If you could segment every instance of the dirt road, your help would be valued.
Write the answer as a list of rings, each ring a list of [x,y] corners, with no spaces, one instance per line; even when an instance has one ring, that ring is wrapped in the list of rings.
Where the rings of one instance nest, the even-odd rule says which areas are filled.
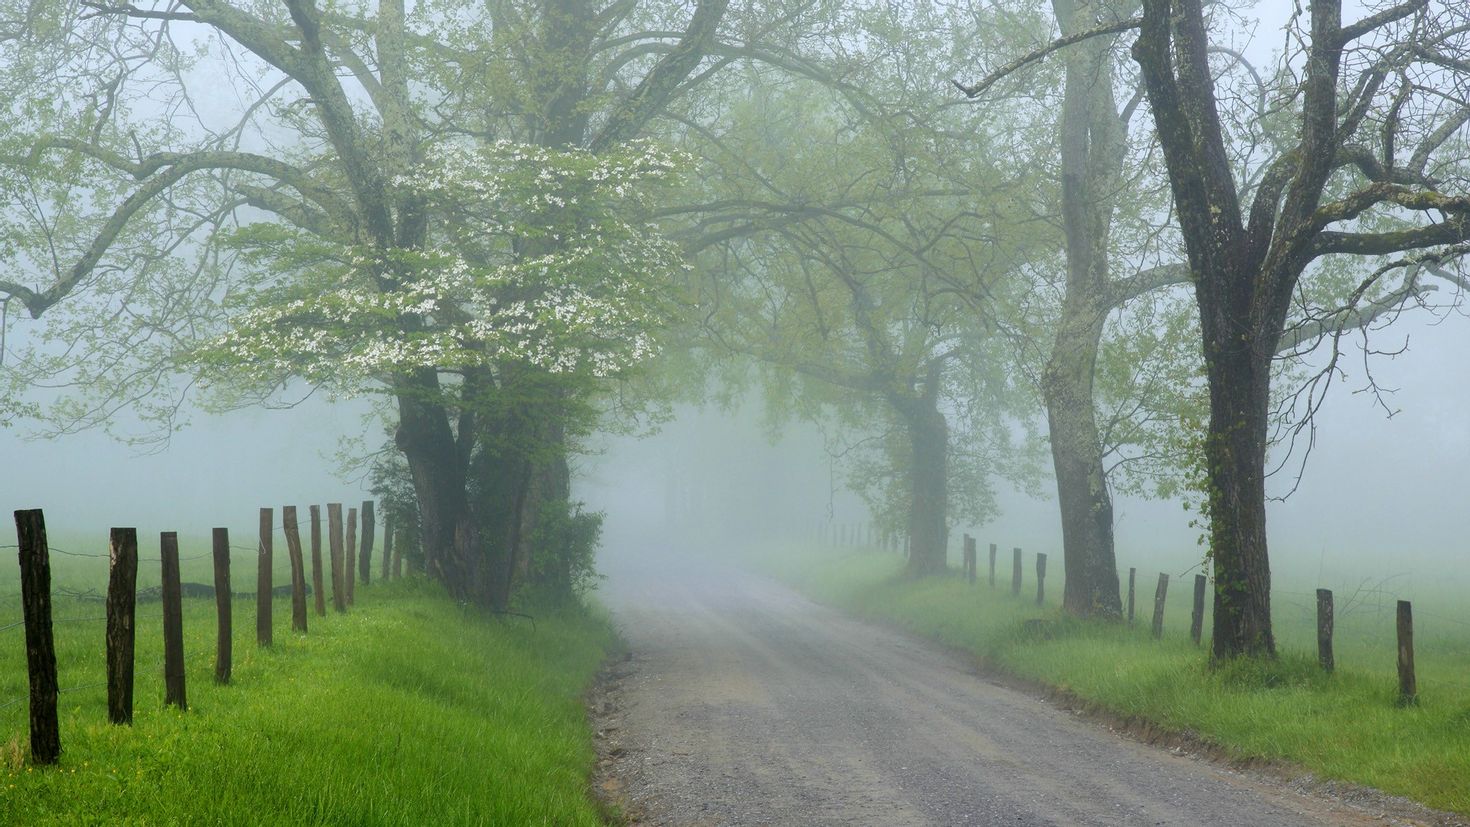
[[[1217,765],[1125,739],[1090,721],[979,676],[963,658],[895,633],[850,619],[763,578],[686,559],[633,560],[614,558],[604,564],[609,576],[602,595],[633,650],[594,701],[604,761],[602,785],[639,823],[667,825],[1350,825],[1404,823],[1358,807],[1292,791],[1279,783],[1239,774]]]

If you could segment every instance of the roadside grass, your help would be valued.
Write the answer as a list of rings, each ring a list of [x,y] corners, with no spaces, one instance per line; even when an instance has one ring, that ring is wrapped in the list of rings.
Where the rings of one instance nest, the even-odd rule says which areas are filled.
[[[594,755],[581,695],[616,640],[607,619],[585,609],[525,608],[535,619],[494,619],[461,610],[435,586],[419,578],[357,588],[357,604],[347,615],[310,613],[307,636],[290,631],[290,598],[274,600],[274,646],[263,650],[254,643],[254,600],[235,599],[233,681],[229,686],[214,685],[215,613],[213,599],[184,599],[188,712],[163,707],[161,608],[157,602],[137,604],[135,724],[117,727],[106,721],[104,629],[102,604],[55,596],[63,755],[57,767],[28,766],[27,704],[23,701],[0,709],[0,822],[7,824],[511,824],[597,825],[605,821],[588,789]],[[23,628],[0,631],[0,706],[25,696],[27,685]],[[105,591],[106,560],[52,555],[55,586]],[[0,569],[0,628],[20,618],[18,576],[10,551]],[[254,589],[254,554],[246,550],[233,559],[234,592]],[[183,580],[212,583],[208,558],[183,563]],[[138,587],[157,583],[157,563],[142,562]],[[181,557],[209,550],[207,542],[181,538]]]
[[[1061,567],[1049,574],[1047,604],[1037,607],[1031,558],[1020,598],[1011,597],[1008,562],[993,591],[987,584],[983,553],[980,581],[972,588],[958,576],[913,580],[902,577],[903,558],[892,554],[816,552],[803,548],[781,548],[757,556],[754,564],[820,601],[972,653],[988,667],[1059,689],[1112,713],[1145,720],[1170,731],[1198,736],[1238,758],[1265,758],[1293,763],[1323,778],[1354,782],[1413,799],[1435,808],[1470,816],[1470,626],[1455,620],[1457,603],[1415,600],[1419,703],[1405,708],[1397,704],[1396,647],[1392,607],[1355,611],[1337,617],[1336,671],[1329,676],[1317,666],[1315,617],[1296,609],[1288,593],[1275,605],[1280,658],[1274,663],[1237,662],[1210,669],[1205,651],[1188,638],[1193,578],[1171,582],[1163,640],[1152,640],[1149,631],[1155,580],[1140,571],[1135,625],[1076,622],[1060,615]],[[1043,633],[1023,625],[1026,620],[1046,620]],[[1211,620],[1206,615],[1204,636],[1207,645]]]

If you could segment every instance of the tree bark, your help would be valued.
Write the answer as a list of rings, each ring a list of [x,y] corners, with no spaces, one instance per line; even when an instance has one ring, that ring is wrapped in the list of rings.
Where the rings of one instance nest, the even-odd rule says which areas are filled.
[[[1113,532],[1113,507],[1105,476],[1093,394],[1095,368],[1104,314],[1077,308],[1069,301],[1057,328],[1053,349],[1043,377],[1043,395],[1045,400],[1061,518],[1065,572],[1063,606],[1067,613],[1081,617],[1097,616],[1118,617],[1121,611]]]
[[[1113,508],[1106,478],[1094,400],[1095,369],[1111,293],[1109,237],[1126,137],[1112,91],[1112,38],[1097,38],[1070,48],[1066,54],[1064,96],[1061,121],[1062,205],[1067,251],[1066,292],[1042,382],[1062,527],[1065,571],[1063,608],[1071,615],[1118,617],[1121,613],[1113,530]],[[1082,0],[1053,0],[1053,10],[1064,35],[1090,29],[1109,4]]]
[[[479,554],[478,534],[469,509],[464,447],[450,428],[446,408],[433,402],[441,393],[438,380],[432,371],[425,370],[404,378],[397,389],[399,421],[394,440],[408,463],[418,505],[420,538],[426,572],[443,583],[454,599],[464,600],[473,598],[475,562]]]
[[[1268,439],[1270,394],[1269,389],[1273,343],[1246,340],[1221,314],[1210,312],[1209,290],[1200,290],[1210,404],[1206,454],[1210,483],[1208,497],[1212,559],[1215,581],[1212,657],[1217,660],[1243,655],[1275,656],[1270,610],[1270,573],[1267,547],[1265,501],[1265,457]]]
[[[920,401],[912,405],[906,418],[911,446],[910,484],[911,492],[909,531],[911,545],[907,571],[911,576],[924,576],[943,573],[947,566],[947,537],[948,429],[946,420],[937,407],[937,393],[930,392]]]

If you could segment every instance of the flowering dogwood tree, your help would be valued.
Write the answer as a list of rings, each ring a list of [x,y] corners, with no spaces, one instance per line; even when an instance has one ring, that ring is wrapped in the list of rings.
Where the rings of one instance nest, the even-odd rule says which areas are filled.
[[[262,385],[291,375],[350,394],[385,385],[391,376],[420,368],[456,373],[472,368],[528,367],[554,376],[605,378],[621,374],[654,353],[654,333],[672,312],[671,279],[681,266],[678,251],[649,225],[636,220],[656,186],[673,176],[680,157],[644,141],[601,155],[500,141],[486,146],[444,145],[429,154],[428,161],[393,182],[440,219],[423,249],[386,249],[325,242],[274,223],[247,227],[234,240],[250,258],[279,276],[235,299],[243,309],[232,317],[228,331],[195,354],[215,378]]]

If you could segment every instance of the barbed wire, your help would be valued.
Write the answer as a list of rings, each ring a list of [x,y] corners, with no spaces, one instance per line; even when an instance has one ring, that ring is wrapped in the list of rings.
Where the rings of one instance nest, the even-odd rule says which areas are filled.
[[[48,544],[49,551],[77,558],[108,559],[111,555],[104,553],[88,553],[71,551]],[[228,547],[233,550],[245,553],[259,553],[262,546],[258,543],[254,546],[231,543]],[[212,557],[212,551],[180,558],[180,563]],[[286,530],[284,523],[272,524],[272,532],[285,534]],[[161,557],[139,557],[139,562],[161,562]],[[19,549],[18,544],[0,544],[0,549]],[[302,524],[298,522],[297,530],[298,534],[309,534],[309,526],[306,531],[302,531]],[[372,524],[375,528],[379,524],[376,519]],[[361,543],[361,533],[357,540]],[[375,551],[377,547],[376,541],[374,547]]]
[[[106,680],[57,689],[58,695],[65,694],[108,685]],[[22,695],[12,700],[0,705],[0,711],[7,709],[27,701],[29,697],[28,695]]]

